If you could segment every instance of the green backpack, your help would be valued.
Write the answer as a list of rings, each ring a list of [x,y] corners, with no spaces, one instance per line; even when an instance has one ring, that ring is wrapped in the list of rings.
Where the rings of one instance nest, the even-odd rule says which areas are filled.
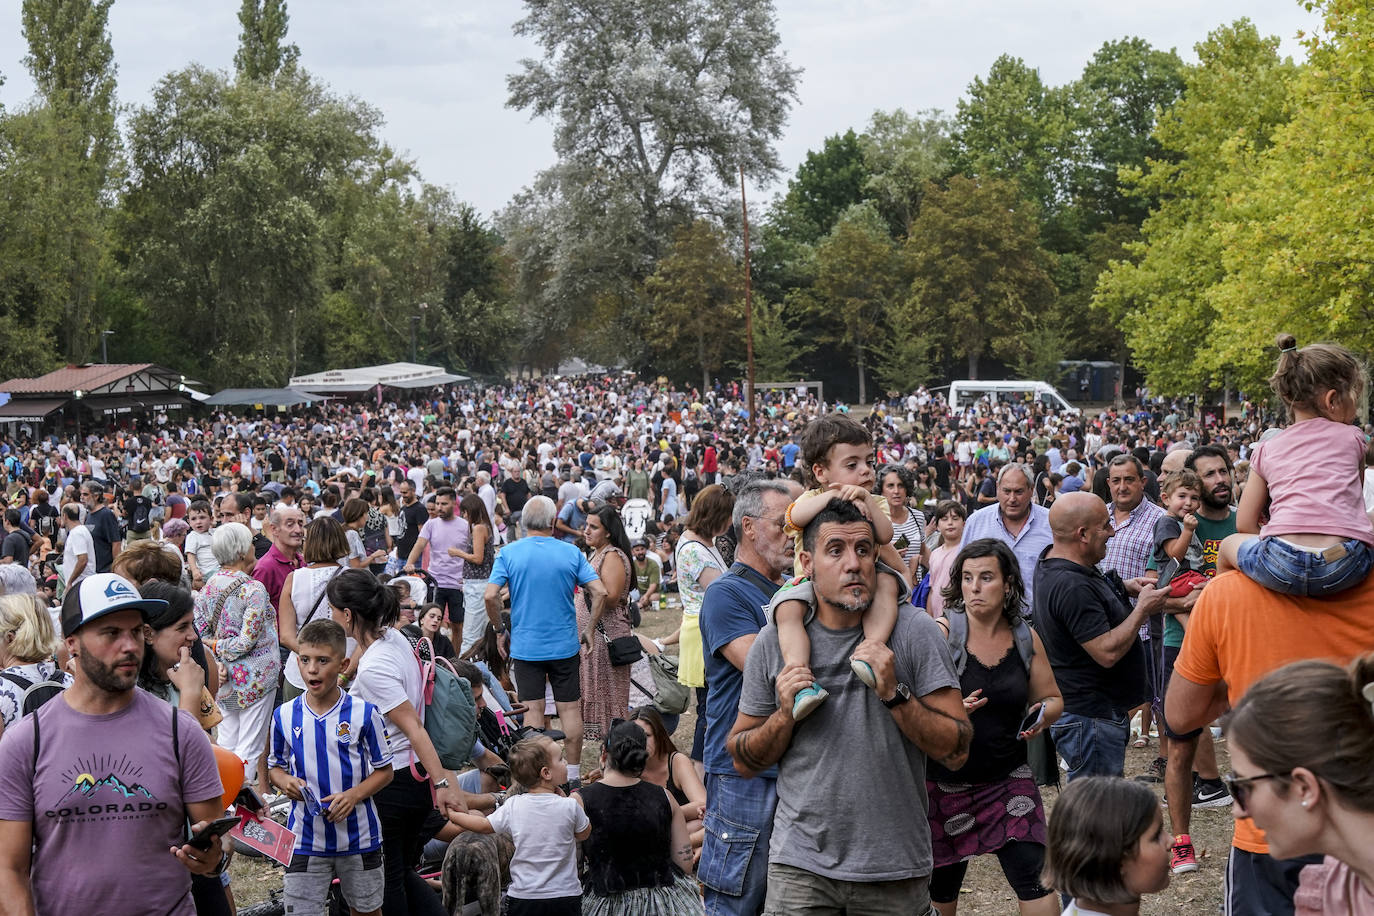
[[[469,762],[477,734],[477,709],[469,682],[457,674],[448,659],[436,655],[431,640],[422,636],[415,647],[416,658],[421,668],[424,690],[424,727],[434,746],[441,764],[449,770],[457,771]]]

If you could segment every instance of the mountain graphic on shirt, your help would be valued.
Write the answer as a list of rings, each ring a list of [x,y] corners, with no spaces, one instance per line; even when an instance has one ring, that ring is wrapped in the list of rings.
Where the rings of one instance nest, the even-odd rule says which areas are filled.
[[[77,792],[86,797],[91,797],[103,788],[108,788],[126,798],[144,797],[150,799],[156,799],[152,792],[138,783],[127,784],[116,775],[111,773],[98,780],[88,773],[82,773],[75,781],[72,788],[67,795]]]

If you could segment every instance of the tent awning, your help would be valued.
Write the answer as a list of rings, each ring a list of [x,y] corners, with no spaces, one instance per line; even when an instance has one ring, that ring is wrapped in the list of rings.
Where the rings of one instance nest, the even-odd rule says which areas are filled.
[[[225,389],[208,398],[204,403],[211,406],[246,405],[260,404],[278,406],[292,406],[304,403],[312,403],[326,398],[307,391],[301,391],[293,388],[275,389],[264,389]]]
[[[298,390],[326,393],[347,393],[362,392],[378,385],[403,388],[421,388],[467,380],[466,376],[451,374],[441,367],[402,362],[372,366],[340,369],[293,377],[289,382],[289,387]]]
[[[67,403],[67,399],[18,399],[0,405],[0,422],[42,422],[48,415],[57,410]]]

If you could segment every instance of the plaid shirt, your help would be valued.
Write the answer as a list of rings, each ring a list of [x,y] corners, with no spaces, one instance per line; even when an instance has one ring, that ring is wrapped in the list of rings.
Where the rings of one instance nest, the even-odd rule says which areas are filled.
[[[1153,534],[1156,521],[1165,514],[1163,508],[1143,498],[1141,503],[1133,510],[1124,523],[1117,523],[1113,505],[1108,505],[1109,517],[1115,534],[1107,543],[1105,558],[1098,564],[1100,571],[1116,570],[1123,580],[1141,577],[1145,572],[1153,550]]]

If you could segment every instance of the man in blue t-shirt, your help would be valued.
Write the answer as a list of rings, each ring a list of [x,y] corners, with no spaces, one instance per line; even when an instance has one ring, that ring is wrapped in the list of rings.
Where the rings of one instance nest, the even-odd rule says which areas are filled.
[[[735,721],[742,683],[742,673],[750,646],[766,623],[765,609],[786,574],[793,569],[793,539],[786,535],[783,521],[787,507],[802,491],[792,481],[760,479],[747,484],[736,499],[732,520],[739,537],[733,566],[706,589],[699,620],[706,660],[707,695],[704,757],[707,793],[706,829],[698,875],[704,886],[706,912],[711,916],[725,914],[755,916],[762,911],[767,887],[767,861],[773,816],[776,805],[776,766],[749,780],[738,776],[725,743]]]
[[[505,640],[519,700],[529,706],[523,723],[536,728],[544,728],[545,684],[551,685],[565,740],[570,786],[580,787],[580,762],[583,738],[581,710],[579,636],[573,594],[576,586],[587,588],[592,622],[600,619],[608,593],[583,554],[575,547],[552,536],[557,507],[549,497],[537,496],[526,502],[522,518],[527,536],[504,547],[497,556],[483,598],[493,631]],[[501,586],[508,586],[511,610],[511,633],[506,634],[501,620]]]

